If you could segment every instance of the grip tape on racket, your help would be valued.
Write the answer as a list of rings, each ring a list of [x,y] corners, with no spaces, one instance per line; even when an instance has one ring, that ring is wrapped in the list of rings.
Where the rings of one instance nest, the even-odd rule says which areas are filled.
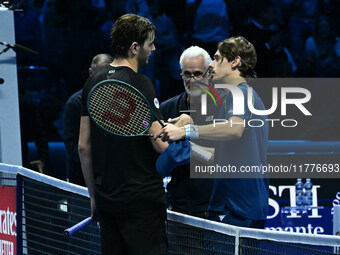
[[[90,217],[89,217],[85,219],[73,226],[65,230],[64,229],[64,234],[66,237],[70,237],[76,233],[84,228],[94,220]]]

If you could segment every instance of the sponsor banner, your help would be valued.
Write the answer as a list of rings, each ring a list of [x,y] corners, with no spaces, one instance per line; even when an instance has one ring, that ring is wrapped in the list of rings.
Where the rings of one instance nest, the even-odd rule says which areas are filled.
[[[338,187],[336,183],[338,179],[330,180],[332,179],[312,179],[313,184],[312,193],[313,195],[311,207],[300,208],[296,206],[295,185],[291,183],[295,182],[294,178],[289,180],[272,180],[273,185],[270,185],[269,209],[265,228],[276,231],[280,231],[300,233],[317,234],[327,234],[329,235],[336,234],[336,225],[333,226],[333,216],[336,224],[335,216],[338,220],[337,228],[340,232],[340,207],[339,203],[340,193],[337,189]],[[337,215],[337,210],[339,211],[339,215]]]
[[[16,215],[17,217],[16,208],[16,188],[12,187],[0,186],[0,255],[16,255],[17,253],[16,244],[17,228],[17,224]]]

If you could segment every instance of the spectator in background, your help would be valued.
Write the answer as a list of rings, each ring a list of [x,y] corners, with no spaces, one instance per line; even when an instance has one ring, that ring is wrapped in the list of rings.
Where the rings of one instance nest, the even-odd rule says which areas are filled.
[[[317,64],[316,60],[317,61],[315,53],[311,51],[304,51],[304,52],[301,58],[298,62],[298,68],[296,74],[295,72],[296,77],[315,77],[317,72]]]
[[[262,76],[267,77],[292,77],[297,69],[295,62],[289,50],[284,45],[286,36],[283,29],[279,29],[272,33],[268,40],[265,44],[266,48],[263,57],[264,62],[267,68],[262,69]]]
[[[126,0],[126,4],[125,8],[127,13],[133,13],[150,19],[151,17],[151,15],[149,9],[148,2],[145,0]]]
[[[48,144],[47,133],[44,127],[41,116],[38,110],[38,108],[34,101],[24,95],[20,93],[19,96],[20,117],[21,137],[21,142],[22,156],[23,166],[27,168],[36,170],[40,172],[40,173],[44,173],[46,162],[47,164],[49,149]],[[37,149],[38,159],[28,162],[28,142],[34,141]]]
[[[192,36],[190,44],[193,45],[197,45],[207,50],[208,54],[212,54],[215,52],[217,43],[230,36],[230,26],[229,22],[227,6],[224,0],[201,0],[194,17],[193,26]]]
[[[288,22],[289,29],[290,47],[292,54],[297,62],[303,54],[304,44],[305,40],[314,33],[315,29],[316,20],[320,13],[324,0],[299,0],[295,1],[291,1],[289,11],[291,15]]]
[[[257,6],[252,17],[248,21],[241,34],[242,34],[252,42],[256,49],[257,57],[257,73],[259,77],[266,76],[267,72],[268,64],[265,57],[270,55],[270,46],[268,42],[273,34],[277,32],[279,27],[277,21],[276,8],[274,3],[270,0],[266,0],[264,5]]]
[[[117,19],[126,12],[126,0],[105,0],[105,7],[104,7],[109,13],[108,18],[113,20],[114,21]],[[108,35],[109,37],[110,33],[108,30]],[[112,25],[111,26],[112,28]]]
[[[326,16],[321,16],[318,20],[315,32],[313,36],[308,37],[305,43],[305,51],[310,52],[314,54],[317,60],[318,66],[318,76],[325,77],[336,77],[339,75],[340,53],[340,38],[335,36],[331,28],[329,21]]]
[[[67,153],[67,177],[70,182],[80,185],[85,186],[85,182],[83,176],[79,157],[78,152],[78,146],[79,134],[81,111],[81,99],[82,89],[72,95],[68,100],[65,106],[64,119],[63,125],[64,133],[64,142],[66,147]],[[90,67],[88,70],[90,77],[100,70],[113,61],[113,57],[108,54],[97,54],[93,59]]]
[[[85,80],[88,75],[87,71],[88,67],[88,62],[92,60],[93,56],[100,52],[104,52],[107,48],[107,43],[99,28],[104,19],[102,17],[102,11],[97,8],[93,8],[90,0],[73,0],[71,5],[69,0],[46,0],[41,16],[43,26],[44,38],[44,51],[45,63],[49,68],[63,77],[67,84],[68,96],[80,89],[79,84],[79,80]],[[72,68],[64,68],[65,63],[72,63]]]
[[[45,65],[54,69],[62,73],[63,65],[63,60],[65,59],[66,35],[66,24],[65,17],[63,9],[61,5],[58,1],[54,0],[45,0],[44,4],[42,8],[41,14],[39,18],[42,24],[43,42],[43,53]]]
[[[155,25],[157,30],[157,36],[155,40],[155,45],[158,50],[154,53],[155,67],[155,79],[160,82],[156,84],[158,91],[160,101],[164,101],[169,98],[173,96],[178,94],[183,91],[181,84],[181,78],[178,71],[179,67],[178,68],[179,42],[177,36],[177,31],[175,25],[173,21],[165,12],[164,5],[164,1],[158,0],[154,0],[150,6],[150,12],[152,16],[152,21]],[[168,61],[164,61],[165,58]]]
[[[228,2],[228,10],[230,25],[232,29],[233,34],[238,34],[242,31],[248,20],[252,15],[253,11],[257,8],[254,7],[260,5],[262,1],[256,0],[224,0]]]
[[[62,108],[62,103],[61,101],[56,95],[52,94],[48,94],[43,97],[39,103],[39,110],[42,118],[43,124],[45,128],[47,133],[48,141],[62,141],[61,134],[59,130],[59,129],[55,124],[57,123],[55,123],[60,117],[61,112]]]
[[[171,18],[174,23],[176,27],[177,32],[177,36],[180,43],[183,44],[183,40],[186,35],[187,30],[186,21],[189,15],[186,10],[187,3],[191,1],[183,0],[160,0],[160,4],[166,15],[170,18]],[[150,3],[150,0],[147,1]]]
[[[24,46],[39,52],[42,46],[42,26],[37,13],[29,9],[28,0],[20,0],[15,3],[14,8],[18,10],[14,12],[15,30],[16,43],[20,44]],[[37,56],[29,54],[30,55],[19,53],[21,54],[17,54],[17,62],[18,66],[22,66],[35,65],[40,64],[39,59]]]
[[[29,2],[29,8],[33,11],[37,13],[39,15],[40,15],[44,4],[45,0],[28,0]]]

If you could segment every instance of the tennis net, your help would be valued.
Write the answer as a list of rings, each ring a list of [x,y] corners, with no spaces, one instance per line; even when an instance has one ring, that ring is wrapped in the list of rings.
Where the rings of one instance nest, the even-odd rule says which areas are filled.
[[[64,230],[86,218],[90,215],[90,203],[87,190],[83,187],[69,183],[20,167],[0,163],[0,186],[16,186],[17,194],[17,244],[18,254],[100,254],[100,246],[99,227],[94,223],[69,238],[64,237]],[[340,237],[325,235],[315,235],[281,232],[243,228],[227,225],[198,218],[174,212],[168,210],[168,232],[169,254],[215,255],[220,254],[252,255],[259,254],[263,255],[270,254],[300,254],[298,255],[340,254],[337,249],[340,245]]]

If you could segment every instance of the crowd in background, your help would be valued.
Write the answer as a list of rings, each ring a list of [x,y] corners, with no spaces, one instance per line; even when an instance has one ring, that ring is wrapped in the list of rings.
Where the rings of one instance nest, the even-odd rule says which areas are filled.
[[[135,13],[149,18],[156,26],[156,50],[150,59],[150,63],[142,70],[154,83],[161,102],[183,91],[183,83],[180,76],[179,57],[183,50],[192,45],[197,45],[207,50],[212,57],[215,53],[217,42],[234,35],[242,35],[255,45],[258,56],[258,62],[255,69],[259,77],[308,77],[313,78],[338,77],[340,69],[340,21],[337,15],[340,11],[340,0],[123,0],[20,0],[14,1],[15,17],[16,42],[39,52],[37,56],[18,53],[17,58],[20,93],[36,103],[45,127],[48,141],[58,141],[63,139],[62,122],[64,105],[68,98],[83,86],[88,76],[88,66],[94,56],[99,53],[110,53],[110,29],[117,18],[125,13]],[[338,132],[340,125],[337,116],[337,95],[340,90],[337,85],[324,88],[320,84],[315,88],[310,89],[318,93],[314,95],[313,118],[314,125],[310,129],[299,132],[292,132],[285,135],[280,132],[270,134],[270,139],[306,139],[335,140],[340,138]]]

